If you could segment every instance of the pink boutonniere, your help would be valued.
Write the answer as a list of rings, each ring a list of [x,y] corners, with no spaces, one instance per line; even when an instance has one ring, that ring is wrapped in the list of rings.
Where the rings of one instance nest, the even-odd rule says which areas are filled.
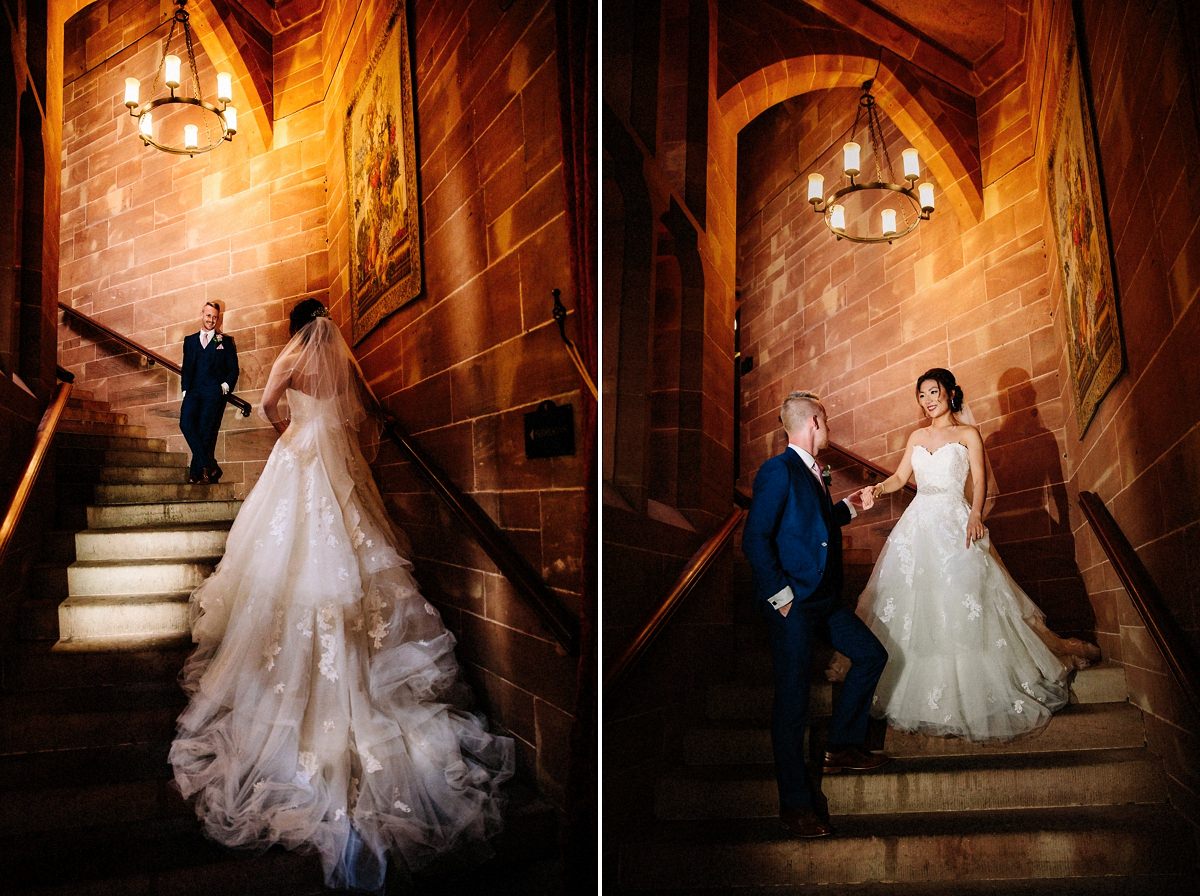
[[[223,334],[217,334],[215,338],[216,344],[216,349],[223,349],[223,345],[221,344],[223,340]]]

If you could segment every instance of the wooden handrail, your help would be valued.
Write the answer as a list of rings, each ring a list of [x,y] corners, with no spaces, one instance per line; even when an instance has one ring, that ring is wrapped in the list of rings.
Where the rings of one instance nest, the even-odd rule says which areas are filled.
[[[58,385],[55,396],[47,407],[38,426],[35,442],[29,459],[19,481],[10,505],[0,526],[0,561],[2,561],[33,489],[71,392],[74,376],[59,369],[67,374]]]
[[[1166,608],[1159,590],[1119,526],[1099,496],[1089,491],[1080,491],[1079,504],[1096,537],[1170,670],[1196,711],[1200,714],[1200,666],[1186,639]]]
[[[580,623],[559,601],[503,532],[473,499],[460,491],[400,426],[394,418],[388,418],[382,430],[409,458],[421,474],[452,512],[465,524],[496,566],[509,580],[517,591],[530,605],[557,640],[571,656],[579,655]]]
[[[64,312],[146,358],[151,364],[156,364],[177,375],[183,375],[181,366],[163,355],[139,343],[111,328],[92,317],[60,301],[59,308]],[[251,405],[245,400],[230,392],[226,397],[226,401],[236,407],[244,417],[248,417],[251,411]]]
[[[840,454],[847,459],[870,470],[886,479],[893,474],[875,463],[832,441],[826,446],[831,450]],[[903,489],[915,494],[917,489],[912,483],[904,483]]]
[[[645,654],[651,644],[661,632],[674,614],[713,565],[717,558],[747,514],[746,510],[741,507],[736,507],[714,533],[705,541],[688,562],[667,597],[646,622],[636,637],[613,665],[606,678],[605,687],[612,687],[618,684]]]

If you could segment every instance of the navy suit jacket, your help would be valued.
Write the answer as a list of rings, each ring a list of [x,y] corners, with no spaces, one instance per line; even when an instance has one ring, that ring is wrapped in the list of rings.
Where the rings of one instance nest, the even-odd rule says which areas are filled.
[[[194,333],[185,337],[181,379],[181,390],[195,394],[215,392],[221,394],[220,383],[227,383],[231,394],[235,389],[239,373],[236,346],[232,337],[223,333],[219,343],[214,336],[207,348],[202,348],[199,333]]]
[[[832,504],[825,489],[797,453],[789,447],[781,454],[767,460],[758,471],[754,482],[752,503],[743,532],[743,550],[753,570],[756,601],[766,607],[769,598],[790,585],[795,601],[813,606],[831,603],[841,595],[843,573],[841,527],[849,523],[852,514],[844,501]]]

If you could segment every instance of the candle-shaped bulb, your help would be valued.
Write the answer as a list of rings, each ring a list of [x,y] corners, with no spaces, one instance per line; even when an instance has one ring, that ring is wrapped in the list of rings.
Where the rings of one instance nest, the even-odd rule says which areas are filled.
[[[902,151],[903,166],[905,180],[914,181],[919,175],[919,162],[918,151],[914,148],[908,148]]]
[[[857,176],[860,172],[860,152],[861,146],[857,143],[852,141],[845,144],[843,148],[844,160],[844,173],[848,176],[852,177]]]
[[[148,111],[139,116],[139,133],[146,138],[152,137],[152,114]]]
[[[181,62],[179,57],[174,55],[166,55],[164,61],[164,80],[167,86],[172,90],[176,89],[180,86]]]
[[[229,136],[237,133],[237,115],[236,110],[233,106],[229,106],[224,109],[223,114],[226,130]]]
[[[817,173],[813,173],[808,176],[808,201],[815,206],[823,200],[823,188],[824,180],[823,175]]]
[[[186,124],[184,127],[184,137],[185,149],[190,150],[195,150],[198,146],[198,127],[194,124]]]
[[[839,204],[831,206],[830,219],[830,226],[836,232],[845,232],[845,207]]]
[[[919,204],[923,212],[932,212],[935,206],[934,199],[934,191],[933,184],[929,182],[925,182],[918,185]]]
[[[139,80],[128,76],[125,80],[125,85],[124,104],[131,109],[135,107],[139,104]]]
[[[232,101],[232,77],[230,73],[220,71],[217,75],[217,97],[220,102],[224,103],[228,103]]]
[[[897,233],[896,220],[896,211],[890,208],[886,208],[881,211],[882,227],[883,236],[895,235]]]

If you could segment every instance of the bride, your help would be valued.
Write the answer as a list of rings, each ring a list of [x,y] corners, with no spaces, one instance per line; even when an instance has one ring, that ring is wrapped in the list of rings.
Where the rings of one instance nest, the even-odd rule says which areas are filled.
[[[897,472],[873,488],[875,497],[899,490],[915,472],[919,491],[888,537],[857,607],[859,614],[887,649],[890,658],[877,688],[873,714],[897,729],[983,741],[1012,738],[1041,728],[1068,700],[1068,673],[1100,657],[1096,646],[1074,639],[1062,640],[1045,626],[1044,615],[1011,578],[991,545],[982,518],[986,486],[983,442],[977,429],[963,420],[963,394],[950,371],[936,367],[919,377],[915,393],[931,424],[911,433]],[[971,481],[970,504],[964,498],[968,473]]]
[[[192,595],[194,650],[180,676],[190,701],[180,718],[169,756],[179,788],[194,804],[207,834],[224,845],[265,848],[273,843],[319,853],[328,887],[382,891],[388,856],[404,874],[447,852],[483,841],[501,825],[498,787],[514,772],[514,741],[488,733],[484,719],[461,708],[467,696],[453,652],[455,641],[432,606],[423,599],[397,542],[359,443],[359,430],[370,421],[363,394],[366,388],[348,347],[320,301],[308,298],[291,311],[291,338],[271,370],[262,401],[263,412],[281,435],[229,533],[225,555],[215,571]]]

